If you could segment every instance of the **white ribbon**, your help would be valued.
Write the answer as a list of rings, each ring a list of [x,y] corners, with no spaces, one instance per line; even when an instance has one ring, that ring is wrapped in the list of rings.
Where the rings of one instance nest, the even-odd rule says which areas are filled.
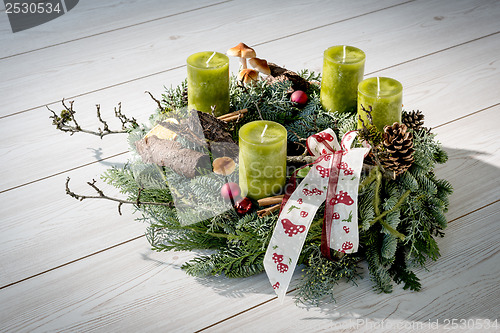
[[[332,249],[346,253],[352,253],[357,251],[359,243],[357,216],[357,198],[359,181],[364,157],[368,152],[369,148],[350,148],[357,134],[356,130],[346,133],[339,144],[335,134],[332,129],[327,129],[307,139],[308,149],[311,154],[318,158],[307,175],[291,195],[282,209],[264,258],[264,266],[269,279],[279,299],[283,301],[311,224],[317,211],[326,198],[327,194],[331,168],[335,150],[341,159],[338,169],[338,180],[335,193],[330,193],[327,197],[331,198],[326,204],[333,206],[331,229],[326,233],[330,235],[329,245]]]

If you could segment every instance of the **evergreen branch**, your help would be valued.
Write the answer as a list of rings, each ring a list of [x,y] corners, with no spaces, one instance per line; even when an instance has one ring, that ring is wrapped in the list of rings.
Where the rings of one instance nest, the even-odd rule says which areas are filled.
[[[400,198],[392,209],[385,211],[379,215],[369,223],[372,225],[379,220],[380,220],[388,214],[393,212],[401,206],[411,192],[410,190],[407,190]]]
[[[374,168],[375,172],[375,176],[376,182],[374,192],[374,196],[373,203],[375,211],[375,213],[377,216],[381,214],[380,211],[379,204],[380,206],[380,193],[382,182],[382,175],[379,168],[377,167],[378,168]]]
[[[64,98],[61,102],[64,108],[59,115],[47,106],[46,107],[53,115],[48,117],[52,120],[52,124],[59,130],[63,132],[69,132],[71,136],[75,133],[80,132],[98,136],[102,139],[105,135],[114,134],[129,133],[128,125],[135,129],[139,126],[137,122],[134,118],[129,118],[121,112],[121,103],[118,104],[118,108],[114,108],[115,117],[122,123],[122,130],[111,130],[107,122],[102,118],[100,105],[96,103],[96,116],[98,120],[103,126],[103,128],[98,127],[97,131],[82,128],[77,121],[75,116],[76,112],[73,107],[74,101],[70,101],[68,106],[65,102]]]
[[[264,120],[258,104],[258,102],[253,99],[253,96],[249,91],[242,81],[238,81],[238,87],[244,90],[245,93],[249,95],[248,96],[253,104],[254,104],[261,120]]]
[[[389,231],[390,234],[404,241],[406,236],[393,228],[385,221],[383,220],[381,220],[379,221],[382,226]]]
[[[148,205],[161,206],[172,207],[174,203],[170,202],[159,202],[141,201],[140,196],[142,191],[143,190],[139,188],[137,199],[133,201],[131,200],[126,200],[105,195],[103,191],[95,185],[96,180],[91,181],[86,183],[91,187],[97,192],[98,196],[90,196],[77,194],[69,189],[69,185],[70,177],[68,177],[65,184],[66,188],[66,194],[82,202],[85,199],[104,199],[116,202],[118,202],[118,211],[121,216],[121,206],[124,204],[129,204],[136,205],[138,208],[142,205]]]
[[[360,191],[365,188],[368,184],[372,183],[377,177],[377,168],[375,167],[371,169],[367,177],[363,180],[359,186],[359,191]]]

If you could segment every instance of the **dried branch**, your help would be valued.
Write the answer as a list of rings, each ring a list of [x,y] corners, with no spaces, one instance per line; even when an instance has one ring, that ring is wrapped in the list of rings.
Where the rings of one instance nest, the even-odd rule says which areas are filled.
[[[152,95],[149,91],[145,91],[145,93],[149,94],[150,97],[157,103],[158,107],[160,110],[164,110],[164,109],[161,104],[161,102]]]
[[[140,198],[143,189],[139,188],[137,197],[135,201],[128,200],[112,197],[105,195],[101,189],[97,187],[95,178],[90,182],[86,183],[96,191],[98,195],[94,196],[89,196],[77,194],[69,189],[69,184],[70,178],[68,177],[65,184],[66,188],[66,194],[78,200],[82,201],[85,199],[104,199],[116,202],[118,202],[118,211],[121,216],[121,206],[124,204],[130,204],[135,205],[139,207],[142,205],[148,205],[163,206],[172,207],[173,203],[171,202],[167,203],[159,202],[155,202],[141,201]]]
[[[300,163],[309,164],[314,162],[317,158],[318,157],[307,155],[300,155],[298,156],[287,156],[286,161],[287,159],[287,163]]]
[[[74,101],[69,101],[69,106],[64,99],[61,102],[64,108],[59,115],[47,106],[47,108],[53,115],[49,117],[52,121],[52,124],[56,126],[57,129],[64,132],[69,132],[71,136],[75,133],[80,132],[95,135],[101,138],[109,134],[119,134],[128,132],[128,127],[130,126],[134,128],[139,126],[137,122],[134,118],[129,118],[121,112],[121,103],[118,104],[118,108],[114,108],[115,117],[122,123],[122,130],[111,130],[107,122],[102,118],[101,113],[100,105],[96,103],[96,114],[97,118],[102,125],[102,128],[98,127],[97,131],[85,129],[80,126],[75,117],[76,112],[73,107]]]

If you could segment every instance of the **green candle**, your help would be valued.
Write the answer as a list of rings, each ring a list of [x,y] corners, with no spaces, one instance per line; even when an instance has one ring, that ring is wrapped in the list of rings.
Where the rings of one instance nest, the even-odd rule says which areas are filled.
[[[189,110],[194,109],[204,112],[211,113],[211,108],[215,105],[215,115],[218,116],[228,113],[229,109],[229,60],[226,55],[216,52],[207,51],[193,54],[187,58],[188,103]]]
[[[402,102],[402,86],[400,82],[391,78],[383,77],[374,77],[363,80],[358,86],[358,128],[362,128],[362,123],[359,117],[360,115],[365,125],[369,124],[367,113],[363,111],[362,106],[366,109],[372,108],[371,114],[374,126],[382,132],[385,125],[391,125],[395,122],[401,122]]]
[[[324,51],[324,58],[320,97],[323,107],[327,110],[335,112],[356,111],[357,89],[359,82],[363,79],[365,60],[365,53],[360,49],[350,46],[333,46]]]
[[[256,200],[262,198],[274,195],[280,194],[286,181],[287,131],[283,126],[275,122],[262,120],[248,123],[241,127],[239,131],[239,183],[242,195]]]

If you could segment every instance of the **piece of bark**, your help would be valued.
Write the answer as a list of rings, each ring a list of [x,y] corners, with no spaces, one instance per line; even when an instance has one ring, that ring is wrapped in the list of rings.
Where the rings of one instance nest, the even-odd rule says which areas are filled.
[[[173,131],[183,138],[200,146],[210,149],[214,158],[226,156],[231,158],[237,161],[238,157],[238,148],[227,128],[227,123],[215,117],[210,114],[195,110],[191,110],[189,117],[181,120],[179,124],[168,122],[160,122],[161,125]]]
[[[190,117],[186,118],[186,122],[191,130],[196,133],[200,133],[200,126],[201,124],[201,129],[204,136],[209,142],[213,141],[218,142],[230,142],[234,143],[231,134],[228,132],[227,123],[215,117],[208,113],[192,110]]]
[[[177,173],[189,178],[196,177],[198,169],[211,169],[210,158],[207,154],[200,153],[200,152],[185,148],[179,143],[180,142],[159,139],[154,135],[140,140],[135,143],[138,152],[144,163],[151,163],[168,167]]]
[[[226,156],[231,158],[237,162],[238,156],[238,147],[234,141],[231,134],[228,130],[228,126],[226,122],[219,119],[210,114],[199,111],[192,110],[190,116],[184,121],[194,133],[198,133],[202,132],[205,139],[208,142],[209,148],[214,158]]]
[[[305,91],[309,88],[309,82],[296,73],[285,68],[279,66],[273,63],[268,63],[271,71],[271,74],[267,76],[266,80],[271,84],[277,82],[290,81],[292,84],[292,92],[296,90],[300,90]]]

